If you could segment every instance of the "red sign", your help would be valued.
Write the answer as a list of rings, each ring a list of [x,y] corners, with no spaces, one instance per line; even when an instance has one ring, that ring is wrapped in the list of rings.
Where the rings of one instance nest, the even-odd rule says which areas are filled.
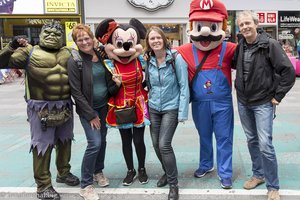
[[[277,13],[267,13],[267,23],[276,23],[276,18],[277,20],[276,14]]]
[[[262,13],[258,12],[257,15],[258,15],[259,23],[265,23],[265,13]]]

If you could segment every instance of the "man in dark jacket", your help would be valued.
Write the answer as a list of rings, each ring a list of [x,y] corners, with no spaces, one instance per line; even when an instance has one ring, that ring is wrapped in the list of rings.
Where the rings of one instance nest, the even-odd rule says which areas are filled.
[[[279,192],[278,167],[274,148],[272,144],[273,117],[275,114],[275,108],[281,101],[294,84],[295,80],[295,72],[293,66],[280,45],[276,40],[270,38],[268,34],[261,30],[257,31],[258,19],[255,13],[248,11],[241,11],[237,17],[237,23],[244,38],[239,41],[233,60],[234,68],[236,68],[236,74],[235,87],[237,92],[238,108],[241,122],[247,138],[248,146],[252,162],[252,167],[253,175],[250,180],[246,181],[244,185],[244,189],[253,189],[258,185],[266,182],[266,186],[268,190],[268,200],[280,200]]]

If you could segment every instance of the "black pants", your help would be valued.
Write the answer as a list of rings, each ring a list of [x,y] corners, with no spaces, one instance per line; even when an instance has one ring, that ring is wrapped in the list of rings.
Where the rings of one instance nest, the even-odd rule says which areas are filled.
[[[145,127],[141,127],[139,128],[133,127],[135,128],[127,129],[119,129],[122,141],[122,147],[123,153],[128,170],[134,169],[133,159],[132,146],[132,141],[133,141],[135,148],[137,156],[138,162],[138,169],[144,168],[145,167],[145,163],[146,149],[144,141],[144,133]]]

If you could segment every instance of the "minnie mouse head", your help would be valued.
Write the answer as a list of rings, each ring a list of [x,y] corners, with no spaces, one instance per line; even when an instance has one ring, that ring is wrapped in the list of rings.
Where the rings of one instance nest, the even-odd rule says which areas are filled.
[[[138,20],[134,18],[130,20],[129,24],[119,24],[113,19],[109,18],[102,21],[98,26],[95,33],[96,37],[101,43],[105,45],[105,51],[109,58],[124,64],[126,64],[130,62],[141,54],[143,49],[142,45],[140,43],[140,39],[145,39],[146,29],[142,23]]]

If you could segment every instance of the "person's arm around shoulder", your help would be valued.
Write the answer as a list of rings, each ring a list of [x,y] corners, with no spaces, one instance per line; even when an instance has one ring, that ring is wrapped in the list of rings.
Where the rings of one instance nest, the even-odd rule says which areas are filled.
[[[180,89],[180,96],[179,105],[178,120],[179,122],[183,122],[187,120],[188,118],[189,101],[190,97],[189,91],[188,74],[188,66],[187,64],[182,57],[180,53],[176,56],[175,65],[175,70],[178,82]]]
[[[293,86],[295,82],[296,77],[295,70],[291,62],[284,51],[277,40],[271,39],[269,41],[269,55],[270,61],[275,70],[276,73],[280,76],[279,81],[278,87],[276,89],[274,98],[272,99],[272,103],[276,105],[278,105],[287,93]]]

